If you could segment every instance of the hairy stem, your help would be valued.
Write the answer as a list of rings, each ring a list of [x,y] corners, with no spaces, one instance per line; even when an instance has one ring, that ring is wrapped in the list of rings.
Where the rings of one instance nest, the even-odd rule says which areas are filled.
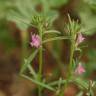
[[[65,90],[67,86],[69,81],[72,74],[72,68],[73,58],[74,52],[75,40],[73,40],[75,39],[71,40],[70,49],[70,53],[69,66],[67,78],[63,89],[61,91],[60,96],[64,96],[64,90]]]
[[[72,65],[73,61],[74,49],[75,43],[73,39],[71,42],[70,50],[70,54],[69,67],[69,71],[68,76],[69,78],[72,74]]]
[[[38,79],[41,83],[42,80],[42,72],[43,62],[42,58],[43,59],[42,46],[41,44],[39,52],[39,66]],[[38,86],[38,96],[42,96],[41,91],[42,91],[42,87],[40,86]],[[41,40],[42,43],[42,28],[43,27],[39,26],[39,33]]]

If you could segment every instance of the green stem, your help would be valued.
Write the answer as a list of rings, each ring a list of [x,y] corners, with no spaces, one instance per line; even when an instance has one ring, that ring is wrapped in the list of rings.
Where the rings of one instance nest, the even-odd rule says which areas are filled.
[[[42,48],[41,46],[39,53],[39,71],[38,75],[38,79],[41,83],[42,77],[42,75],[41,77],[42,73],[42,63],[43,65],[42,60]],[[42,89],[40,85],[38,88],[38,96],[41,96],[41,89]]]
[[[72,66],[73,60],[74,50],[74,46],[75,44],[73,39],[71,42],[70,52],[70,56],[69,67],[69,73],[68,75],[69,79],[72,74]]]
[[[63,90],[65,90],[69,81],[72,74],[72,65],[73,61],[74,49],[75,43],[74,39],[72,40],[71,40],[70,53],[69,68],[68,70],[69,70],[67,78],[64,86]],[[64,96],[64,91],[61,91],[60,96]]]
[[[42,63],[43,65],[42,60],[42,48],[41,46],[39,53],[39,75],[40,77],[38,78],[41,78],[42,70]]]
[[[43,62],[42,58],[43,59],[42,46],[41,44],[39,52],[39,66],[38,79],[41,83],[42,80],[42,72]],[[41,40],[42,43],[42,27],[40,25],[39,29],[39,33]],[[41,95],[42,87],[40,86],[38,86],[38,96],[41,96],[42,94]]]

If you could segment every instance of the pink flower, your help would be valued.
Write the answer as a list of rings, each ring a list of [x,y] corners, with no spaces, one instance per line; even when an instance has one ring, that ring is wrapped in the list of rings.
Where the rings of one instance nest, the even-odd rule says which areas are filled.
[[[85,70],[81,63],[79,63],[75,71],[76,76],[77,75],[80,75],[84,73],[85,71]]]
[[[76,44],[78,45],[83,42],[85,38],[83,37],[81,33],[79,33],[78,36]]]
[[[40,47],[41,43],[41,39],[39,35],[34,34],[31,36],[31,40],[30,44],[32,47],[36,47],[36,48]]]

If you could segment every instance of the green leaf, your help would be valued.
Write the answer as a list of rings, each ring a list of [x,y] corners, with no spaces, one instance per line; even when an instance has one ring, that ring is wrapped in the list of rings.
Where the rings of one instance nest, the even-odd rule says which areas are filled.
[[[59,78],[58,85],[58,89],[60,89],[62,84],[62,78]]]
[[[74,78],[73,80],[77,85],[78,86],[84,88],[82,89],[87,89],[88,91],[89,86],[89,82],[86,80],[79,78]]]
[[[49,85],[53,86],[58,85],[58,83],[59,81],[61,85],[62,84],[66,83],[66,80],[59,80],[52,82],[47,85]],[[69,82],[70,82],[70,81],[69,80]]]
[[[8,20],[16,23],[17,27],[22,30],[26,30],[29,26],[29,25],[31,22],[32,16],[37,13],[34,8],[36,2],[33,0],[15,0],[14,3],[14,8],[10,10],[9,11],[7,17]],[[27,20],[27,24],[25,23]],[[25,22],[20,22],[23,21]]]
[[[61,34],[62,33],[56,30],[48,30],[43,33],[44,34],[53,34],[53,33],[57,34]]]
[[[8,20],[16,23],[17,27],[21,29],[22,30],[26,30],[28,27],[29,26],[31,25],[30,22],[31,21],[19,15],[17,12],[11,11],[10,14],[12,14],[8,16]]]
[[[2,19],[6,18],[7,15],[10,9],[12,9],[14,4],[13,5],[14,1],[15,0],[0,0],[0,19]]]
[[[55,91],[55,89],[48,85],[42,82],[40,82],[29,77],[24,75],[20,75],[23,77],[33,82],[34,83],[43,87],[50,90],[51,91]]]
[[[53,41],[58,40],[70,39],[70,37],[60,36],[61,37],[56,37],[47,39],[42,42],[42,44]]]
[[[94,96],[94,93],[92,89],[90,89],[90,95],[93,96]]]
[[[28,65],[28,69],[29,69],[31,74],[32,74],[35,79],[37,79],[37,75],[34,70],[32,66],[30,65]]]
[[[83,96],[83,91],[81,91],[75,96]]]
[[[58,16],[58,15],[57,11],[51,10],[49,11],[45,14],[46,20],[49,24],[53,24],[52,23]]]
[[[25,63],[22,65],[20,73],[23,73],[26,69],[29,64],[30,66],[30,64],[35,57],[38,52],[39,49],[35,50],[28,58],[29,59],[25,59]],[[34,73],[33,72],[33,74],[34,74]]]
[[[69,14],[68,15],[69,24],[67,24],[67,30],[69,31],[70,35],[75,35],[76,33],[80,31],[81,27],[79,23],[78,22],[78,21],[71,20],[71,18]],[[73,37],[74,36],[72,36],[72,37]]]

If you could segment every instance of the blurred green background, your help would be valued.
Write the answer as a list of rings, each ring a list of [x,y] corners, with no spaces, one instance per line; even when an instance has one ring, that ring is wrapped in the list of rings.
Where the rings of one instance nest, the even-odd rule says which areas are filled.
[[[84,29],[84,37],[86,38],[84,44],[86,47],[83,48],[83,52],[81,60],[85,64],[86,72],[84,76],[84,77],[89,79],[96,80],[96,0],[0,0],[0,96],[31,96],[30,94],[32,87],[28,81],[18,78],[18,72],[19,74],[21,64],[23,59],[29,55],[31,51],[31,48],[29,44],[30,40],[30,34],[32,31],[36,31],[36,29],[30,25],[32,20],[32,16],[36,13],[35,9],[39,11],[41,11],[43,5],[45,13],[46,11],[50,12],[46,14],[49,15],[51,16],[49,17],[53,19],[53,28],[58,30],[62,32],[62,35],[66,33],[64,30],[65,25],[68,21],[67,14],[70,14],[71,18],[75,20],[79,20],[79,23],[83,25]],[[61,42],[57,41],[55,43],[55,41],[52,43],[48,43],[48,45],[45,45],[46,49],[46,51],[44,51],[44,63],[46,63],[44,66],[44,75],[47,77],[52,75],[53,73],[53,78],[57,78],[61,75],[65,76],[66,72],[66,66],[69,59],[69,45],[68,41]],[[34,66],[36,67],[35,63],[36,65],[37,60],[34,60]],[[64,66],[65,70],[62,69],[62,63]],[[48,7],[50,7],[50,11],[48,11],[47,6]],[[52,18],[52,17],[56,17],[57,18]],[[72,95],[67,95],[70,96]]]

